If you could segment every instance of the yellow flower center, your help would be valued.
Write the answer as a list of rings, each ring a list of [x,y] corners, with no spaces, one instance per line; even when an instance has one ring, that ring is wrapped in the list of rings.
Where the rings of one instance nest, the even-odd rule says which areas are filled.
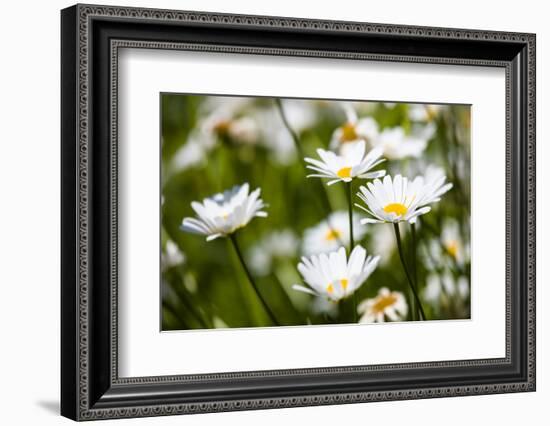
[[[399,216],[402,216],[406,214],[408,209],[407,208],[404,204],[398,203],[391,203],[387,205],[382,209],[387,213],[394,213]]]
[[[452,257],[456,258],[458,253],[458,242],[453,240],[446,244],[446,248],[448,252]]]
[[[325,236],[325,240],[330,241],[332,241],[340,238],[341,236],[341,232],[338,230],[334,229],[330,229],[326,234]]]
[[[352,168],[350,167],[345,167],[338,170],[337,174],[339,178],[350,178],[351,176],[351,172]]]
[[[340,127],[341,130],[340,141],[342,143],[350,142],[355,140],[358,139],[358,135],[356,131],[355,125],[349,122]]]
[[[326,290],[328,294],[332,294],[334,292],[334,288],[332,284],[329,284],[326,289]]]
[[[379,313],[383,313],[386,308],[392,305],[396,302],[397,298],[394,295],[390,294],[388,295],[379,297],[378,299],[372,307],[373,312],[377,314]]]
[[[341,279],[340,282],[342,287],[344,291],[347,290],[348,284],[349,283],[348,279]]]
[[[215,124],[213,128],[214,132],[221,136],[226,135],[229,133],[229,129],[232,123],[228,120],[221,120]]]

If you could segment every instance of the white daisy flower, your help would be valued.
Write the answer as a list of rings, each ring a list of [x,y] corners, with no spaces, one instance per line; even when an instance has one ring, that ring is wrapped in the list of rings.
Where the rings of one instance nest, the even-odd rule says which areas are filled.
[[[444,106],[436,104],[409,104],[408,114],[411,121],[422,122],[429,122],[434,120],[440,113]]]
[[[431,165],[432,166],[428,166],[424,175],[425,189],[425,197],[423,201],[424,204],[430,204],[439,201],[442,195],[449,191],[453,187],[453,183],[446,183],[446,176],[444,170],[440,167],[435,166]]]
[[[419,157],[426,148],[429,140],[428,135],[421,133],[407,135],[402,127],[385,128],[376,138],[371,141],[371,146],[382,150],[383,155],[389,159],[396,160],[411,157]]]
[[[296,255],[299,244],[298,238],[290,229],[284,229],[271,232],[261,238],[248,252],[248,257],[250,266],[256,274],[265,276],[270,272],[272,265],[274,259],[294,257]]]
[[[310,158],[305,158],[308,168],[319,173],[309,175],[306,177],[316,177],[333,179],[328,182],[329,185],[339,182],[351,182],[353,178],[370,179],[385,176],[385,170],[368,172],[386,159],[381,158],[383,152],[379,149],[374,149],[365,155],[365,141],[361,140],[343,152],[341,156],[333,152],[318,148],[317,152],[322,161]]]
[[[305,230],[303,244],[303,251],[305,255],[310,255],[330,252],[337,250],[341,245],[346,247],[350,244],[349,221],[349,216],[347,211],[337,211],[332,213],[324,220],[312,227]],[[353,217],[354,227],[354,236],[356,241],[360,241],[366,233],[366,227],[360,227],[360,217],[354,213]]]
[[[346,117],[347,121],[342,125],[334,130],[330,144],[330,149],[337,150],[341,153],[350,146],[360,141],[364,141],[369,144],[378,137],[379,132],[377,123],[372,117],[367,117],[359,119],[353,107],[349,104],[344,104],[344,109],[346,113]]]
[[[442,267],[455,268],[456,265],[463,266],[469,261],[470,256],[468,239],[465,241],[461,236],[459,224],[455,219],[447,219],[443,222],[439,238],[433,238],[428,241],[427,246],[421,246],[421,253],[424,258],[424,263],[429,270],[435,270]]]
[[[237,142],[248,144],[253,144],[257,142],[260,136],[260,130],[255,120],[248,116],[240,116],[236,115],[235,111],[220,108],[205,118],[199,125],[199,130],[202,141],[207,147],[213,146],[219,138],[227,137]]]
[[[359,321],[361,323],[386,322],[386,320],[395,321],[405,320],[408,312],[408,307],[404,296],[401,292],[391,291],[387,288],[383,287],[379,291],[376,297],[365,300],[358,305],[357,310],[360,315],[362,315]]]
[[[411,181],[399,174],[394,177],[386,176],[382,181],[377,179],[372,182],[367,183],[367,187],[361,186],[358,196],[367,206],[355,205],[370,214],[372,218],[361,219],[361,224],[372,223],[381,223],[385,222],[396,223],[401,221],[416,222],[417,217],[430,211],[429,204],[439,201],[441,196],[453,187],[451,183],[445,184],[446,177],[438,172],[428,170],[426,176],[419,176]]]
[[[374,226],[369,228],[370,232],[370,236],[369,243],[374,252],[380,255],[380,265],[386,265],[391,259],[392,254],[395,249],[395,242],[394,231],[390,227],[382,226]],[[358,228],[354,228],[354,232],[356,232],[360,229],[367,229],[367,227],[360,227]]]
[[[447,252],[459,265],[463,265],[467,256],[465,245],[461,237],[458,221],[452,219],[448,219],[443,223],[441,235],[441,241]]]
[[[185,261],[185,257],[177,245],[171,240],[167,240],[165,247],[161,254],[161,264],[164,270],[180,264]]]
[[[360,191],[357,195],[366,205],[366,207],[357,203],[355,205],[368,213],[373,217],[361,219],[361,224],[374,223],[382,223],[386,222],[395,223],[402,221],[415,222],[417,217],[430,211],[431,208],[422,204],[425,190],[422,178],[411,181],[400,175],[396,175],[392,180],[392,176],[386,176],[382,181],[378,179],[367,183],[367,187],[361,185]]]
[[[441,275],[434,273],[429,274],[426,281],[427,283],[423,291],[424,299],[431,304],[436,305],[444,304],[445,305],[449,303],[449,299],[457,298],[463,301],[467,300],[470,294],[470,286],[468,278],[464,276],[456,277],[448,271],[446,271]]]
[[[249,184],[246,183],[240,186],[235,186],[231,189],[208,198],[205,198],[202,203],[194,201],[190,204],[198,217],[196,218],[184,218],[182,224],[181,229],[185,231],[198,234],[207,235],[206,241],[210,241],[222,236],[226,236],[245,226],[255,217],[267,217],[267,213],[261,210],[266,206],[260,196],[260,187],[249,194]]]
[[[298,269],[309,288],[298,284],[292,287],[296,290],[326,298],[333,301],[339,301],[353,294],[365,281],[375,269],[379,261],[379,257],[367,256],[366,250],[358,244],[350,254],[349,260],[347,260],[345,247],[341,247],[336,251],[326,254],[314,255],[308,258],[304,256],[298,265]]]

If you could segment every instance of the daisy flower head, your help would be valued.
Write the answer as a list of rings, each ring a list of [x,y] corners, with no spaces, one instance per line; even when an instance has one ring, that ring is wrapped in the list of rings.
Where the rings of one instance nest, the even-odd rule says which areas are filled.
[[[176,243],[171,240],[167,240],[165,247],[161,254],[161,264],[164,270],[180,264],[185,261],[185,256],[176,244]]]
[[[420,122],[429,122],[435,120],[442,111],[444,107],[443,105],[433,104],[409,104],[408,114],[411,121]]]
[[[430,204],[439,201],[441,197],[453,187],[453,183],[446,183],[446,176],[444,170],[439,167],[431,165],[427,168],[425,173],[422,178],[425,186],[425,197],[423,201],[424,204]],[[415,178],[420,180],[420,177]]]
[[[332,213],[324,220],[312,227],[305,230],[303,244],[303,252],[307,255],[326,253],[337,250],[342,245],[347,247],[350,243],[349,220],[348,212],[344,211],[337,211]],[[354,236],[356,241],[361,240],[366,232],[366,228],[360,226],[360,217],[354,213],[353,217],[354,227]]]
[[[197,216],[196,218],[184,218],[181,227],[183,231],[207,236],[206,240],[210,241],[222,236],[226,236],[245,226],[255,217],[267,217],[267,213],[262,210],[266,206],[260,196],[260,187],[249,193],[249,184],[245,183],[242,185],[238,185],[222,193],[215,194],[211,197],[205,198],[202,203],[194,201],[190,204]]]
[[[432,273],[427,276],[427,284],[423,291],[424,299],[430,303],[436,305],[443,303],[448,303],[448,299],[453,298],[458,298],[465,301],[469,298],[470,292],[470,284],[468,278],[464,276],[455,277],[451,272],[446,271],[441,274]]]
[[[341,153],[353,145],[360,141],[364,141],[369,144],[378,136],[379,131],[377,122],[372,117],[367,117],[359,119],[353,107],[347,103],[343,105],[346,115],[346,122],[334,130],[330,144],[330,149],[338,151]]]
[[[300,285],[294,285],[293,289],[328,299],[334,302],[337,302],[353,294],[366,280],[371,274],[377,266],[380,257],[367,256],[366,250],[361,246],[357,244],[347,260],[346,251],[342,246],[338,250],[327,254],[314,255],[308,258],[304,256],[298,265],[298,269],[308,287]]]
[[[426,148],[428,144],[428,141],[431,136],[422,132],[418,132],[417,134],[406,134],[402,127],[385,128],[376,138],[372,140],[371,145],[382,150],[384,156],[392,160],[397,160],[409,157],[419,157]]]
[[[391,291],[387,288],[383,286],[378,292],[377,296],[373,298],[365,300],[358,305],[357,310],[361,317],[359,322],[363,323],[367,323],[393,321],[398,321],[406,319],[408,308],[404,295],[400,292],[395,291]]]
[[[366,148],[365,141],[361,140],[339,155],[333,152],[322,149],[317,150],[320,160],[309,158],[304,159],[308,163],[307,168],[318,173],[308,175],[307,177],[315,177],[332,179],[327,184],[331,185],[338,182],[350,182],[355,178],[370,179],[385,176],[385,170],[371,171],[375,167],[386,160],[382,158],[382,151],[379,149],[374,149],[366,154]]]
[[[376,179],[372,182],[367,183],[367,187],[361,186],[357,195],[363,201],[365,205],[356,204],[356,206],[369,213],[372,217],[362,219],[360,224],[375,223],[395,223],[403,221],[414,223],[417,217],[421,215],[429,212],[431,208],[422,203],[426,196],[425,193],[426,189],[423,184],[423,179],[416,179],[411,182],[405,177],[398,175],[392,178],[390,175],[384,177],[383,181]]]

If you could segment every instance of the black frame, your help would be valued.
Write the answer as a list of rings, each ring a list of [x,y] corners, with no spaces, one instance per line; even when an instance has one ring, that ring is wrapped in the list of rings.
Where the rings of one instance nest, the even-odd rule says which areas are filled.
[[[76,5],[61,12],[62,115],[61,120],[62,201],[61,366],[61,414],[75,420],[253,409],[525,391],[535,391],[535,35],[530,34],[297,19],[83,5]],[[248,54],[313,56],[354,60],[375,60],[492,66],[506,68],[507,137],[506,144],[507,245],[506,249],[507,305],[506,358],[373,366],[356,366],[183,376],[119,378],[117,372],[117,270],[117,167],[116,131],[117,51],[123,47],[220,51]]]

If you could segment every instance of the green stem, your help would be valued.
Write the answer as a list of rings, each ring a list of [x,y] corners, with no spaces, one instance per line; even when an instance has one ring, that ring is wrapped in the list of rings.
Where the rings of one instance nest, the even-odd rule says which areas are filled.
[[[420,312],[422,321],[423,319],[424,321],[426,317],[422,306],[415,287],[413,283],[412,279],[406,264],[402,245],[399,227],[398,223],[393,223],[399,255],[406,277],[413,294],[415,300],[418,305]]]
[[[354,244],[353,221],[352,198],[352,182],[348,182],[347,184],[346,182],[347,189],[346,193],[348,202],[349,222],[350,242],[349,253],[351,254],[352,251],[355,244]]]
[[[412,255],[412,276],[415,288],[418,289],[417,271],[416,260],[417,262],[416,249],[416,228],[415,224],[411,224],[412,247],[411,249]],[[418,318],[420,317],[419,308],[415,301],[415,306],[413,306],[413,312],[415,312]]]
[[[349,233],[350,237],[349,256],[353,250],[354,246],[353,218],[352,199],[352,181],[346,183],[346,192],[348,204],[349,222]],[[355,290],[352,296],[353,300],[353,316],[354,322],[357,322],[357,296]]]
[[[261,294],[247,266],[238,244],[235,233],[229,235],[230,240],[234,248],[238,258],[249,281],[255,292],[262,304],[266,312],[273,323],[278,326],[280,325],[275,316],[269,307],[266,301]]]
[[[292,128],[289,123],[285,113],[280,99],[275,97],[275,103],[279,112],[281,118],[284,125],[290,134],[294,142],[295,147],[298,152],[300,157],[303,159],[305,156],[301,146],[299,138],[296,132]]]

